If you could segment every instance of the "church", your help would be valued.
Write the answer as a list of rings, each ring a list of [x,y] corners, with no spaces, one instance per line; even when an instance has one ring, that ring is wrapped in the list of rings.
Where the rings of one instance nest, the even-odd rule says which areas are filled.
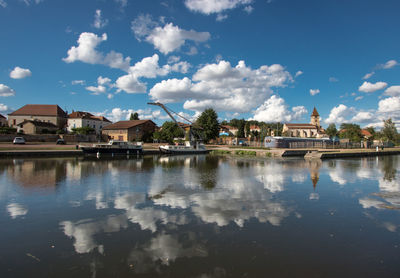
[[[315,107],[314,107],[313,111],[311,115],[311,119],[309,124],[305,123],[301,123],[291,124],[288,123],[284,124],[282,132],[283,136],[291,137],[312,138],[324,138],[329,137],[325,132],[325,130],[321,127],[320,122],[320,117]]]

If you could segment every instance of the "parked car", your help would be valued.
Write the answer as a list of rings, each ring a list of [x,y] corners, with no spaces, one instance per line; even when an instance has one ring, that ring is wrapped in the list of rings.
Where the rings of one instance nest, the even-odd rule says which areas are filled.
[[[58,144],[65,145],[66,143],[64,139],[57,139],[56,144]]]
[[[25,144],[25,139],[22,137],[15,137],[13,141],[13,144]]]

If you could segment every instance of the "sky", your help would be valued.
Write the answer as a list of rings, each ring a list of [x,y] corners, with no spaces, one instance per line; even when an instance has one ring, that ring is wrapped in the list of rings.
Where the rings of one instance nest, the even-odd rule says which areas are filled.
[[[321,117],[321,125],[352,123],[380,128],[384,119],[392,118],[400,129],[400,21],[398,16],[400,1],[380,0],[173,0],[169,1],[111,0],[0,0],[0,113],[5,115],[27,104],[57,104],[66,111],[87,111],[97,115],[103,115],[114,121],[127,119],[131,113],[138,112],[141,119],[151,119],[159,124],[170,118],[156,106],[149,106],[147,102],[160,102],[177,112],[193,120],[207,108],[215,108],[221,121],[236,118],[269,122],[309,122],[311,112],[315,106]]]

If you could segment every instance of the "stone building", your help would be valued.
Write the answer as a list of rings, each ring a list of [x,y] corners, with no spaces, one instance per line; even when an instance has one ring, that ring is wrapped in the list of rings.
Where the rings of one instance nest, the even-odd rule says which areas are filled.
[[[47,122],[43,122],[35,120],[33,121],[29,120],[25,120],[17,125],[17,128],[18,132],[21,132],[25,134],[42,134],[55,133],[58,129],[58,127],[52,123]]]
[[[111,124],[111,121],[110,121],[106,118],[102,116],[95,116],[88,112],[76,111],[68,115],[68,119],[67,130],[72,133],[72,129],[75,128],[89,127],[94,129],[96,133],[97,134],[101,134],[100,133],[104,127]]]
[[[321,127],[320,122],[320,117],[315,107],[314,107],[309,124],[305,123],[301,123],[291,124],[288,123],[284,124],[283,129],[282,131],[285,136],[290,137],[314,138],[321,138],[328,137],[330,136],[326,135],[325,130]]]
[[[145,135],[153,133],[156,129],[156,125],[153,121],[149,120],[131,120],[127,121],[120,121],[113,124],[108,125],[102,129],[102,135],[108,135],[110,139],[122,141],[130,141],[141,140]]]
[[[67,114],[57,105],[46,105],[32,104],[28,104],[9,114],[8,115],[8,123],[10,127],[17,127],[21,123],[25,121],[38,121],[42,122],[51,123],[58,127],[59,130],[65,127],[67,122]]]

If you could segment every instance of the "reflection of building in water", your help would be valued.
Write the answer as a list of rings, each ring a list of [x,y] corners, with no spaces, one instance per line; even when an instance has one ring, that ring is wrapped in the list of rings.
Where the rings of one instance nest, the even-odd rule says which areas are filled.
[[[14,167],[9,167],[7,170],[7,175],[18,184],[26,188],[34,188],[38,187],[47,188],[51,188],[56,187],[57,183],[65,179],[66,175],[66,170],[65,163],[62,161],[50,159],[38,159],[34,160],[15,160]]]
[[[312,160],[307,160],[308,166],[308,168],[310,172],[310,177],[313,185],[314,191],[316,187],[319,180],[319,170],[322,165],[322,161],[319,159],[310,159]]]

